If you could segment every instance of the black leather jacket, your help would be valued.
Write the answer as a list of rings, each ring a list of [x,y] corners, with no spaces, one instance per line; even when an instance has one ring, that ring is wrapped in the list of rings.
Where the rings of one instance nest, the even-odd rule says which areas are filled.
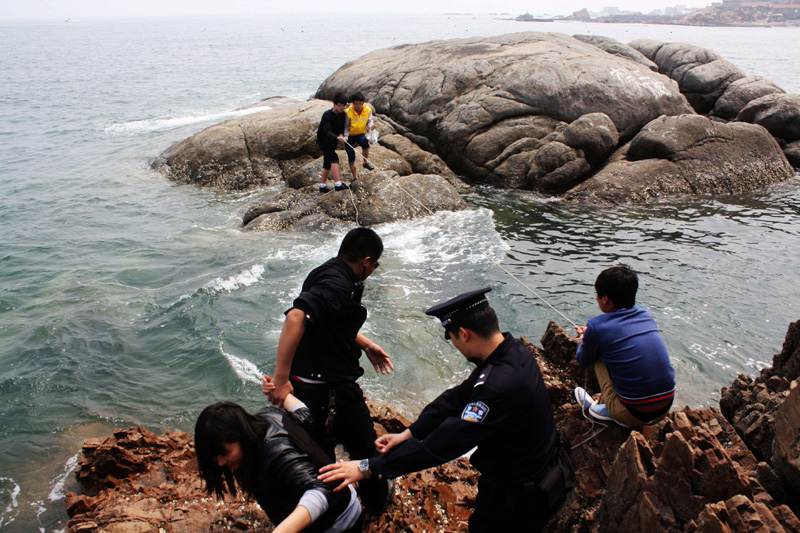
[[[270,406],[259,411],[256,415],[270,421],[269,428],[259,448],[256,465],[255,496],[258,503],[265,512],[272,523],[277,525],[295,509],[301,497],[308,489],[319,489],[328,500],[328,510],[305,530],[309,532],[323,532],[329,528],[340,514],[346,509],[350,499],[350,491],[333,492],[334,483],[327,485],[317,479],[319,468],[332,462],[322,450],[302,428],[311,425],[311,412],[305,407],[292,413]]]

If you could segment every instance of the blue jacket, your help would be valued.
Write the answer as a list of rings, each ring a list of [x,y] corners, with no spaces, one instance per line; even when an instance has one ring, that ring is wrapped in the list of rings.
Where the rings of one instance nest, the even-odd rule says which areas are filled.
[[[633,406],[657,402],[673,397],[675,387],[674,370],[670,362],[667,350],[660,336],[656,323],[648,310],[639,306],[636,306],[599,315],[589,320],[583,339],[577,350],[577,360],[582,367],[592,366],[598,359],[605,363],[612,381],[622,403]]]

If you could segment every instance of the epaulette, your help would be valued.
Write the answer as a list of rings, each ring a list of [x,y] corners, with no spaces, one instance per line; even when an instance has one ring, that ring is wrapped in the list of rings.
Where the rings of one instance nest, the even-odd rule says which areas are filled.
[[[476,388],[479,386],[484,385],[486,381],[487,381],[493,367],[490,363],[484,367],[475,383],[474,388]]]

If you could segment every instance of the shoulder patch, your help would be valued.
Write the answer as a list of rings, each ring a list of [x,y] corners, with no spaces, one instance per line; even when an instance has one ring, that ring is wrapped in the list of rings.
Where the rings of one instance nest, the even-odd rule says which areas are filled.
[[[484,420],[489,411],[489,407],[484,403],[479,401],[470,403],[462,410],[461,419],[466,421],[480,423]]]

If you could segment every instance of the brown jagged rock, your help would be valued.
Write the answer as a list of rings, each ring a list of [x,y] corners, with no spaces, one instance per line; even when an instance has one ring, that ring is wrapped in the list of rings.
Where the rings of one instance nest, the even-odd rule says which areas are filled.
[[[796,437],[800,435],[799,392],[789,390],[795,388],[800,377],[800,321],[790,324],[781,352],[773,356],[773,366],[762,370],[759,376],[754,379],[740,374],[730,386],[722,389],[720,404],[722,412],[757,458],[763,463],[759,477],[770,489],[777,500],[791,506],[795,512],[800,512],[800,442]]]

